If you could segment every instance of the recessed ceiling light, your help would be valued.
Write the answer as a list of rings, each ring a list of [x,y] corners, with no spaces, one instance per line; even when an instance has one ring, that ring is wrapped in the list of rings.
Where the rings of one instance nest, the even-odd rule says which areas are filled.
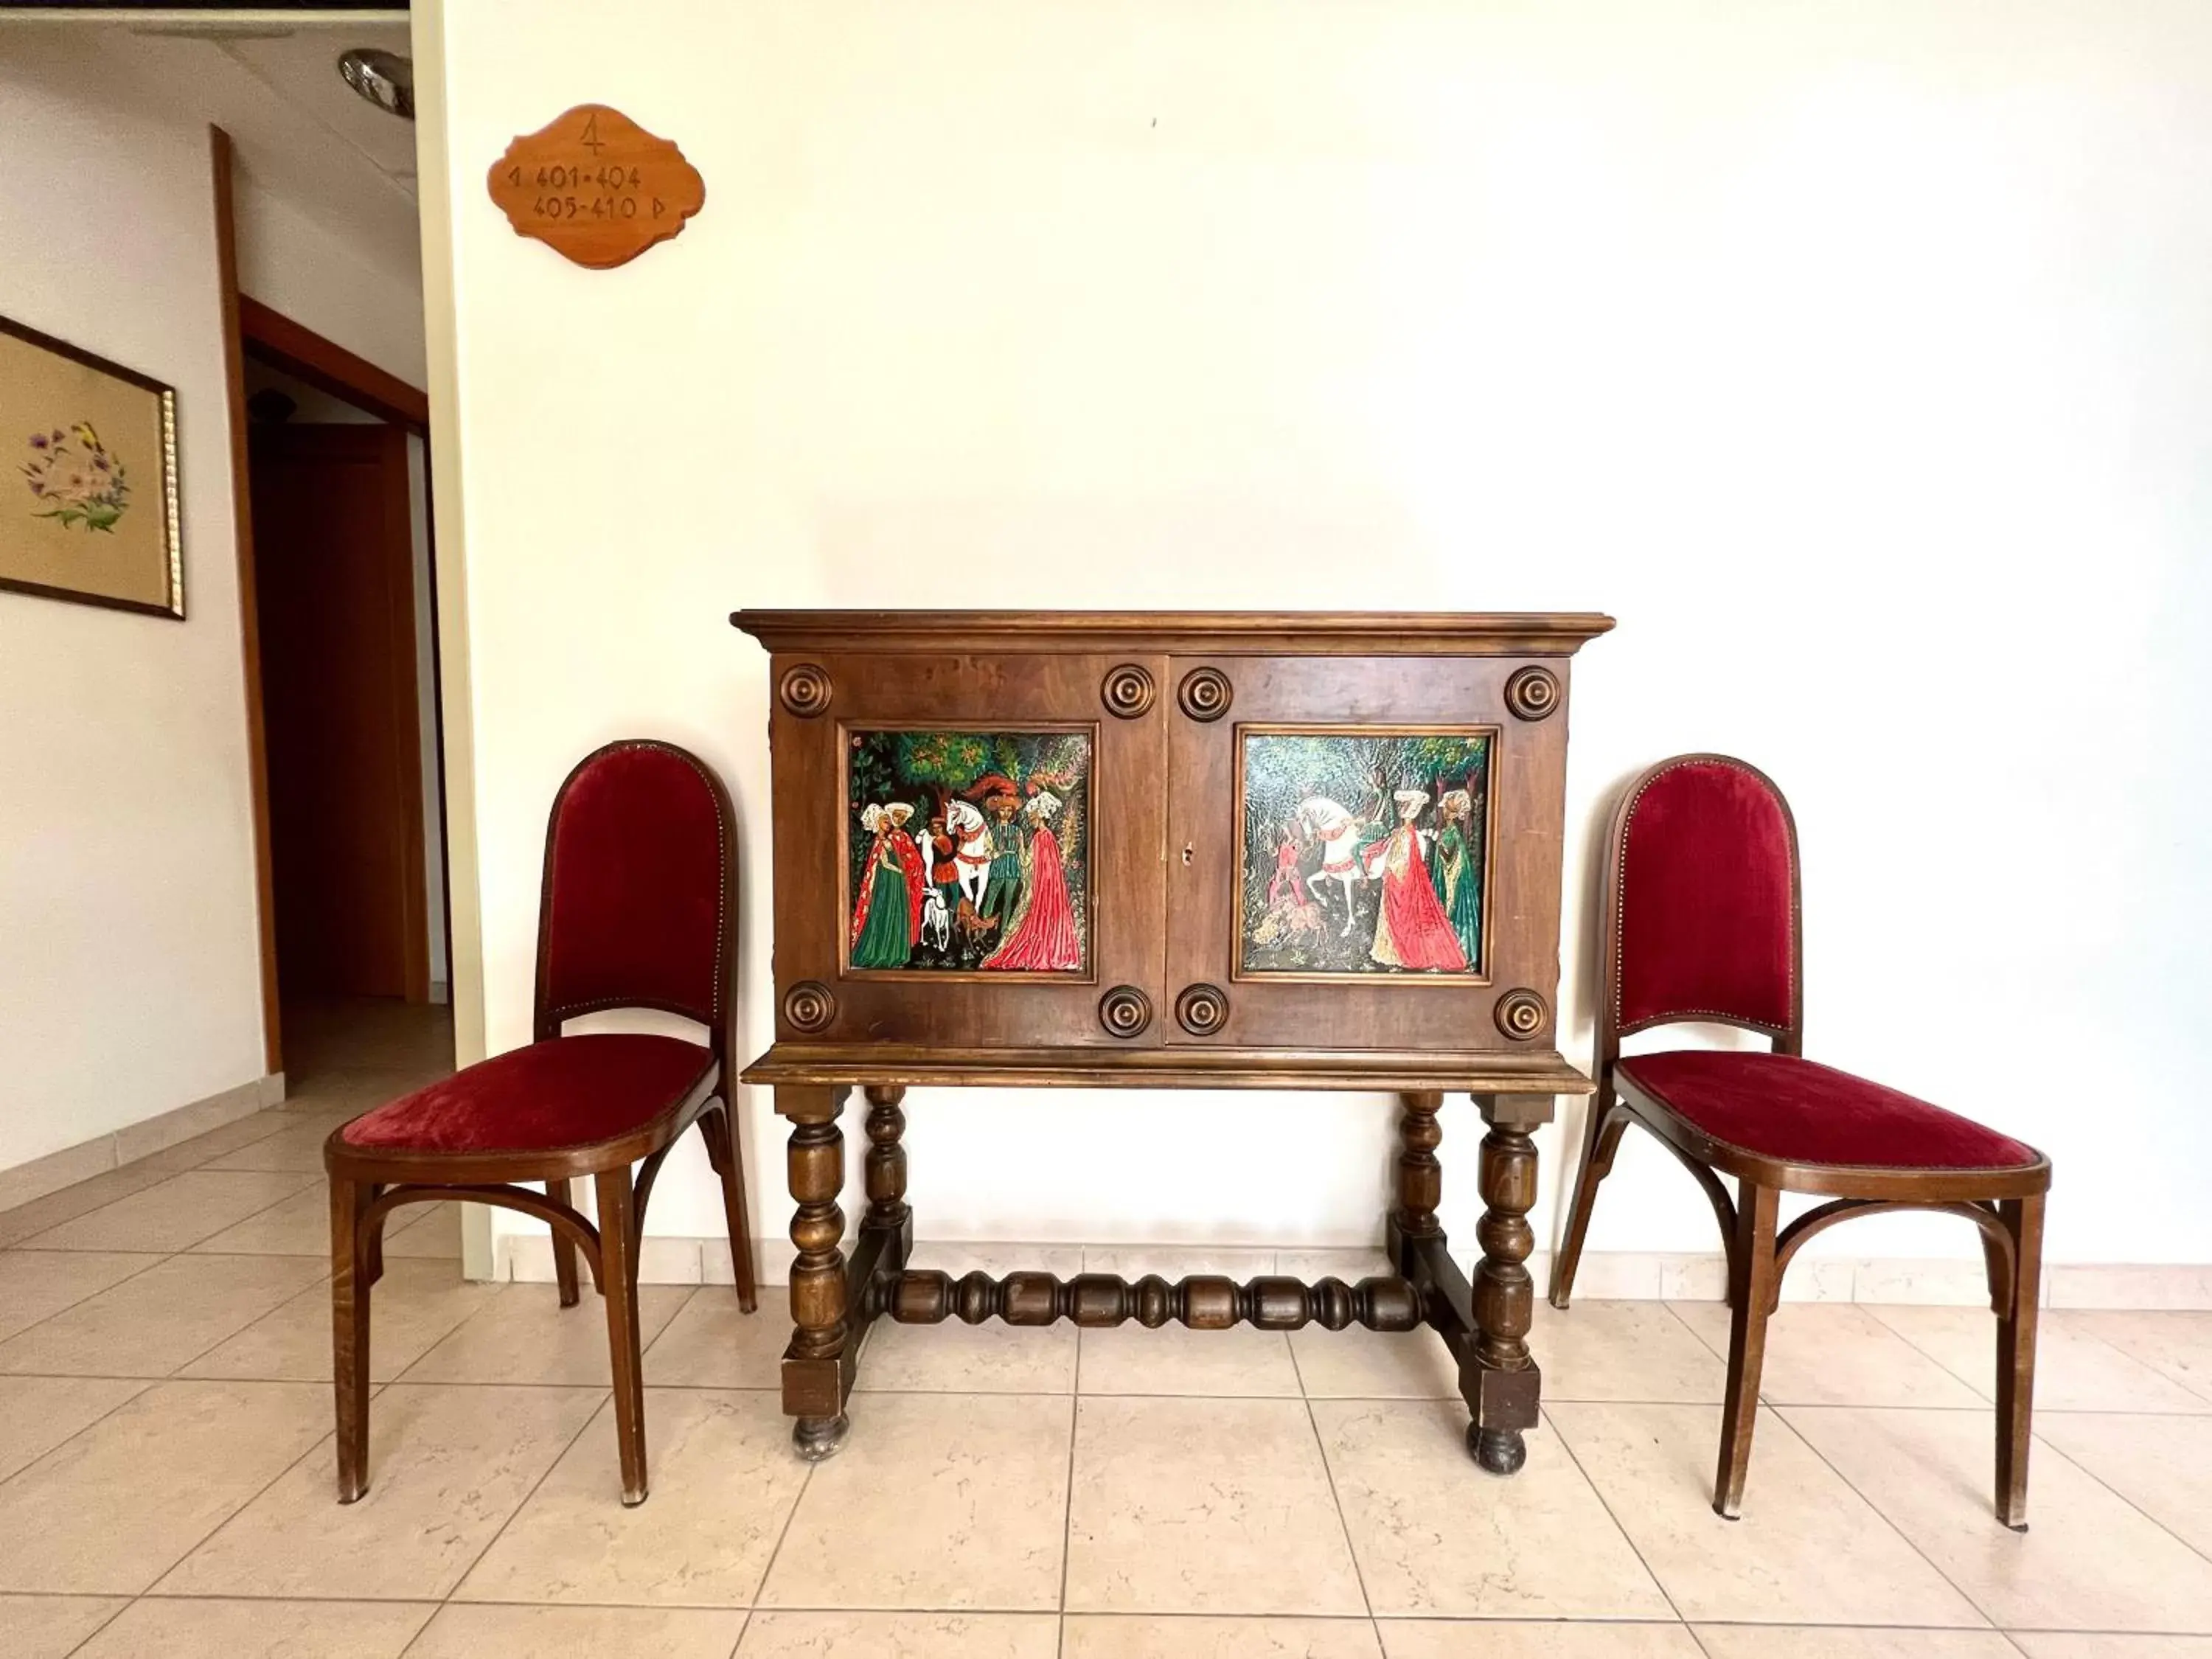
[[[398,54],[376,48],[354,48],[341,54],[337,65],[341,76],[359,96],[389,113],[410,121],[415,118],[411,60]]]

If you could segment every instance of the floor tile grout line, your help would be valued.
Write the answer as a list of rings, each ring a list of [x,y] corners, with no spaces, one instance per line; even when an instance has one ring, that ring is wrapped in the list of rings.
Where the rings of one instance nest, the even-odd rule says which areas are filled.
[[[849,1604],[767,1607],[753,1602],[665,1604],[634,1601],[547,1601],[495,1597],[459,1601],[423,1595],[370,1596],[297,1592],[282,1595],[149,1590],[136,1595],[79,1592],[15,1592],[33,1601],[121,1601],[112,1620],[137,1602],[231,1602],[273,1605],[412,1607],[424,1609],[426,1622],[447,1607],[514,1610],[558,1609],[623,1613],[673,1611],[741,1615],[748,1620],[754,1613],[1011,1618],[1087,1618],[1107,1622],[1139,1620],[1196,1620],[1215,1618],[1379,1625],[1379,1621],[1347,1614],[1243,1613],[1225,1614],[1141,1609],[1103,1610],[1061,1615],[1047,1609],[1018,1606],[855,1607]],[[1972,1626],[1930,1625],[1923,1622],[1875,1623],[1812,1619],[1764,1620],[1713,1618],[1691,1623],[1644,1615],[1603,1615],[1567,1618],[1401,1614],[1393,1619],[1423,1626],[1480,1628],[1517,1626],[1619,1628],[1679,1625],[1695,1636],[1698,1627],[1759,1632],[1796,1628],[1820,1632],[1997,1635],[2010,1640],[2024,1635],[2201,1639],[2203,1633],[2179,1627],[2153,1631],[2045,1626]]]
[[[2107,1492],[2114,1499],[2136,1514],[2156,1530],[2172,1539],[2187,1551],[2212,1565],[2212,1554],[2202,1549],[2142,1508],[2077,1458],[2070,1455],[2060,1446],[2039,1434],[2034,1434],[2033,1442],[2046,1454],[2058,1458],[2093,1483]],[[1907,1412],[1929,1408],[1905,1407],[1863,1407],[1813,1406],[1789,1407],[1792,1410],[1869,1411],[1894,1411]],[[1790,1423],[1791,1431],[1837,1473],[1855,1492],[1859,1489],[1842,1475],[1842,1471],[1834,1466],[1794,1424]],[[2140,1415],[2163,1415],[2178,1416],[2188,1420],[2197,1414],[2181,1413],[2134,1413]],[[2072,1414],[2082,1415],[2119,1414],[2119,1413],[2070,1413],[2058,1412],[2051,1414],[2063,1416]],[[1870,1506],[1874,1506],[1872,1498],[1862,1492],[1858,1493]],[[1969,1595],[1968,1600],[1987,1616],[1987,1613]],[[1897,1527],[1893,1521],[1889,1523],[1902,1534],[1902,1528]],[[1887,1522],[1890,1518],[1884,1513],[1883,1519]],[[1777,1408],[1776,1414],[1780,1417],[1780,1410]],[[1993,1617],[1990,1621],[1994,1626],[1996,1622]],[[1789,1419],[1784,1418],[1785,1423],[1789,1423]],[[2032,1413],[2038,1417],[2043,1413]],[[1966,1595],[1962,1588],[1960,1594]],[[1876,1513],[1882,1512],[1876,1507]],[[2031,1472],[2033,1464],[2031,1458]],[[1935,1565],[1931,1559],[1929,1565]],[[1923,1551],[1923,1559],[1927,1559]]]
[[[153,1259],[121,1279],[92,1291],[0,1339],[0,1346],[9,1343],[92,1300],[131,1282],[172,1260],[176,1253],[149,1253]],[[75,1252],[44,1251],[38,1254],[70,1255],[94,1254],[140,1254],[136,1252]]]
[[[441,1601],[428,1604],[422,1621],[410,1636],[396,1658],[405,1659],[407,1655],[415,1651],[430,1625],[442,1612],[445,1605]]]
[[[98,1427],[116,1413],[171,1378],[144,1378],[43,1379],[47,1380],[82,1381],[86,1380],[140,1382],[142,1387],[118,1401],[97,1417],[4,1477],[0,1477],[0,1489],[3,1489],[20,1476],[27,1474],[81,1437]]]
[[[91,1431],[128,1405],[140,1399],[147,1393],[170,1378],[162,1376],[149,1378],[130,1377],[126,1378],[94,1378],[89,1380],[141,1382],[144,1384],[130,1395],[120,1400],[90,1422],[87,1423],[78,1430],[4,1477],[0,1477],[0,1488],[3,1488],[20,1476],[28,1473],[82,1436]],[[158,1267],[170,1257],[163,1257],[131,1275],[125,1280],[118,1281],[118,1285],[129,1282]],[[21,1334],[38,1328],[35,1324],[26,1328],[26,1332],[15,1334]],[[85,1380],[65,1376],[58,1380]],[[44,1376],[40,1373],[16,1374]],[[118,1288],[112,1285],[108,1289]],[[94,1294],[104,1294],[105,1291]],[[39,1324],[46,1322],[42,1320]],[[101,1627],[105,1629],[105,1622]]]
[[[2064,1328],[2067,1334],[2075,1340],[2090,1341],[2127,1363],[2139,1368],[2180,1389],[2183,1393],[2212,1403],[2212,1396],[2203,1395],[2196,1389],[2169,1376],[2157,1366],[2130,1352],[2116,1343],[2094,1331],[2079,1329],[2069,1323]],[[2043,1310],[2045,1315],[2086,1310]],[[2039,1343],[2046,1320],[2039,1318]]]
[[[2036,1434],[2033,1439],[2047,1455],[2057,1457],[2142,1518],[2148,1523],[2180,1545],[2185,1549],[2212,1565],[2212,1556],[2154,1516],[2076,1457],[2071,1455],[2056,1443]],[[2030,1469],[2033,1468],[2031,1451]]]
[[[1073,1536],[1073,1512],[1075,1491],[1076,1448],[1080,1423],[1082,1395],[1080,1389],[1083,1326],[1075,1327],[1074,1361],[1071,1377],[1066,1487],[1063,1508],[1063,1552],[1055,1632],[1055,1659],[1065,1659],[1068,1583],[1072,1564]]]
[[[749,1627],[751,1611],[757,1610],[800,1506],[811,1488],[812,1475],[820,1466],[819,1462],[808,1461],[803,1469],[801,1483],[778,1531],[775,1542],[751,1595],[746,1622]]]
[[[1936,1562],[1925,1548],[1826,1455],[1780,1408],[1767,1407],[1769,1413],[1778,1422],[1875,1515],[1992,1629],[2002,1629],[1994,1613]],[[1910,1407],[1792,1407],[1788,1409],[1824,1409],[1870,1411],[1910,1411]]]
[[[63,1659],[84,1651],[104,1631],[125,1614],[141,1598],[137,1595],[122,1599],[122,1605],[116,1607],[92,1630],[87,1632],[80,1641],[66,1650]]]
[[[1540,1402],[1539,1407],[1541,1421],[1548,1426],[1553,1437],[1599,1503],[1668,1606],[1677,1622],[1690,1631],[1692,1639],[1702,1651],[1708,1651],[1690,1626],[1673,1595],[1613,1506],[1601,1488],[1575,1451],[1558,1419]]]
[[[1991,1393],[1985,1394],[1978,1383],[1912,1337],[1911,1334],[1882,1317],[1881,1310],[1885,1306],[1907,1306],[1922,1304],[1869,1304],[1869,1316],[1912,1348],[1976,1394],[1986,1408],[1994,1409],[1993,1376]],[[1990,1316],[1994,1327],[1995,1316],[1992,1313]],[[2039,1311],[2039,1335],[2041,1328]]]
[[[13,1379],[60,1381],[252,1382],[323,1385],[330,1382],[328,1376],[267,1373],[191,1376],[181,1372],[137,1373],[103,1371],[27,1370],[0,1373],[0,1384]],[[1907,1411],[1963,1415],[1990,1413],[1990,1401],[1962,1406],[1797,1400],[1776,1401],[1761,1395],[1762,1407],[1771,1411],[1814,1410]],[[966,1387],[857,1389],[856,1395],[971,1396],[983,1399],[1068,1398],[1069,1390],[1031,1388],[1000,1390]],[[598,1382],[524,1378],[418,1378],[402,1373],[383,1380],[382,1384],[470,1388],[588,1388]],[[1294,1395],[1243,1395],[1211,1391],[1146,1394],[1090,1390],[1079,1398],[1277,1401],[1301,1397]],[[1618,1407],[1718,1407],[1719,1401],[1547,1395],[1546,1404]],[[2172,1418],[2183,1422],[2201,1422],[2212,1413],[2046,1407],[2037,1410],[2036,1417]],[[1455,1395],[1323,1395],[1310,1396],[1318,1403],[1365,1404],[1439,1404],[1455,1400]],[[776,1393],[779,1386],[772,1382],[676,1382],[647,1379],[647,1389],[673,1392]],[[325,1288],[311,1285],[223,1340],[231,1340],[289,1304]],[[462,1328],[457,1324],[437,1340],[441,1343]],[[183,1363],[188,1366],[206,1357],[204,1353]],[[462,1323],[483,1312],[477,1309]]]
[[[450,1589],[434,1598],[442,1606],[447,1605],[533,1498],[547,1480],[571,1452],[601,1415],[612,1408],[612,1388],[611,1382],[596,1405],[546,1465],[522,1498],[482,1547],[455,1577]]]
[[[184,1370],[204,1359],[266,1318],[306,1296],[319,1291],[325,1297],[329,1296],[331,1274],[325,1273],[321,1280],[303,1285],[301,1290],[219,1338],[205,1348],[186,1358],[161,1380],[195,1381],[256,1381],[291,1379],[229,1378],[186,1378],[182,1376]],[[184,1258],[187,1253],[179,1251],[173,1259]],[[331,1378],[319,1379],[328,1383]]]
[[[83,1254],[182,1254],[204,1240],[265,1212],[271,1205],[217,1225],[210,1231],[174,1247],[112,1245],[72,1246],[39,1243],[52,1233],[97,1217],[107,1210],[157,1191],[183,1176],[196,1173],[266,1175],[264,1171],[204,1171],[195,1168],[161,1173],[159,1179],[84,1211],[57,1221],[7,1245],[6,1249],[53,1253]],[[289,1202],[305,1186],[295,1188],[274,1202]]]
[[[1397,1613],[1392,1622],[1437,1626],[1633,1628],[1676,1624],[1754,1632],[1789,1629],[1905,1633],[2204,1639],[2208,1632],[2177,1626],[2153,1630],[2038,1625],[1974,1626],[1804,1618],[1778,1619],[1709,1618],[1695,1621],[1671,1620],[1650,1613],[1551,1616]],[[669,1612],[958,1616],[1058,1618],[1053,1609],[1015,1605],[856,1606],[852,1604],[763,1605],[755,1601],[660,1603],[643,1601],[537,1600],[491,1596],[451,1602],[454,1607],[518,1609],[555,1608],[613,1612]],[[448,1603],[428,1595],[370,1595],[295,1591],[280,1595],[236,1591],[148,1591],[137,1594],[91,1591],[11,1591],[0,1593],[34,1601],[109,1601],[169,1602],[234,1602],[276,1605],[422,1607],[435,1612]],[[1371,1622],[1358,1614],[1247,1612],[1223,1613],[1163,1609],[1078,1610],[1066,1615],[1099,1620],[1268,1620],[1346,1624]]]
[[[1285,1334],[1285,1342],[1299,1388],[1298,1400],[1307,1417],[1346,1545],[1347,1555],[1353,1566],[1370,1632],[1376,1636],[1378,1650],[1382,1645],[1381,1633],[1357,1547],[1352,1543],[1348,1522],[1310,1396],[1306,1394],[1303,1371],[1298,1364],[1295,1348]]]
[[[131,1597],[134,1603],[149,1595],[160,1583],[296,1468],[327,1445],[335,1445],[335,1433],[326,1433],[312,1443],[300,1455],[280,1468],[274,1475],[184,1549],[157,1572],[152,1581]]]
[[[455,1340],[477,1320],[489,1315],[495,1305],[503,1303],[504,1297],[497,1294],[483,1297],[481,1306],[471,1310],[435,1341],[428,1346],[390,1381],[395,1382],[410,1381],[413,1370],[427,1363],[441,1348]],[[455,1386],[507,1386],[495,1381],[482,1382],[458,1382]],[[418,1385],[432,1385],[436,1379],[411,1379]],[[652,1340],[656,1343],[667,1328],[665,1323]],[[511,1281],[489,1280],[482,1282],[496,1286]],[[556,1295],[556,1313],[568,1313],[572,1310],[559,1308]],[[580,1385],[541,1384],[537,1386],[594,1386],[593,1382]],[[584,1306],[581,1297],[581,1282],[580,1279],[580,1294],[578,1310]],[[640,1367],[642,1371],[644,1349],[641,1351]],[[647,1351],[652,1345],[648,1343],[645,1346]],[[673,1322],[672,1313],[669,1322]],[[372,1310],[374,1305],[372,1287]]]
[[[163,1179],[55,1224],[19,1243],[25,1248],[35,1248],[35,1240],[82,1220],[95,1218],[106,1210],[157,1191],[173,1182],[195,1172],[223,1175],[261,1175],[288,1173],[263,1171],[210,1171],[196,1167],[167,1173]],[[317,1183],[321,1177],[302,1176],[297,1185],[271,1203],[221,1224],[167,1252],[173,1256],[195,1253],[197,1246],[292,1201]],[[136,1253],[125,1247],[50,1247],[88,1253]],[[208,1254],[281,1255],[284,1252],[204,1252]]]

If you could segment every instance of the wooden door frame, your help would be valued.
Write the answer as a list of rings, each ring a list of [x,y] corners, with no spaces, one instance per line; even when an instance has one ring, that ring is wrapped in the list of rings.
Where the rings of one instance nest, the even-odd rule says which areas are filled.
[[[377,416],[380,420],[427,439],[428,429],[428,394],[240,291],[236,298],[242,354]]]
[[[222,127],[209,127],[224,368],[228,393],[231,462],[258,930],[265,1071],[276,1074],[283,1069],[264,693],[257,596],[244,366],[248,356],[422,438],[426,497],[430,486],[428,394],[242,292],[239,285],[231,138]],[[435,541],[430,544],[433,707],[441,824],[445,796]],[[410,931],[409,982],[428,981],[427,906],[416,908],[425,926]],[[449,951],[451,936],[450,862],[442,839],[436,854],[444,873]],[[422,859],[431,856],[418,801],[410,830],[423,842]],[[425,499],[424,522],[432,523],[429,501]]]

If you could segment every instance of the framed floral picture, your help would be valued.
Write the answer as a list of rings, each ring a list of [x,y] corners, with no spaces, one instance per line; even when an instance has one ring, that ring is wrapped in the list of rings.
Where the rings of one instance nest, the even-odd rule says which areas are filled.
[[[0,589],[174,617],[184,617],[173,389],[159,381],[0,317],[0,451],[8,464],[0,473]]]

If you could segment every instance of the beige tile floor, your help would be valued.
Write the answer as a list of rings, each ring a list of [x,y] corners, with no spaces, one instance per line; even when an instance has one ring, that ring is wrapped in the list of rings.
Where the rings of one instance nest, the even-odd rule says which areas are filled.
[[[653,1287],[644,1299],[652,1499],[621,1509],[597,1307],[559,1311],[550,1285],[463,1283],[454,1214],[434,1210],[397,1233],[376,1300],[371,1494],[349,1509],[333,1503],[316,1146],[332,1124],[436,1066],[406,1026],[391,1020],[341,1064],[305,1069],[291,1104],[0,1218],[0,1650],[15,1656],[593,1656],[1261,1659],[2212,1659],[2212,1315],[2048,1314],[2031,1534],[2009,1534],[1989,1514],[1991,1333],[1950,1310],[1788,1304],[1776,1323],[1745,1518],[1723,1523],[1707,1508],[1727,1320],[1712,1304],[1590,1302],[1537,1319],[1547,1410],[1518,1478],[1493,1480],[1466,1459],[1450,1372],[1432,1339],[1365,1334],[879,1328],[864,1357],[847,1449],[811,1469],[791,1456],[774,1386],[786,1328],[775,1299],[748,1319],[726,1286]]]

